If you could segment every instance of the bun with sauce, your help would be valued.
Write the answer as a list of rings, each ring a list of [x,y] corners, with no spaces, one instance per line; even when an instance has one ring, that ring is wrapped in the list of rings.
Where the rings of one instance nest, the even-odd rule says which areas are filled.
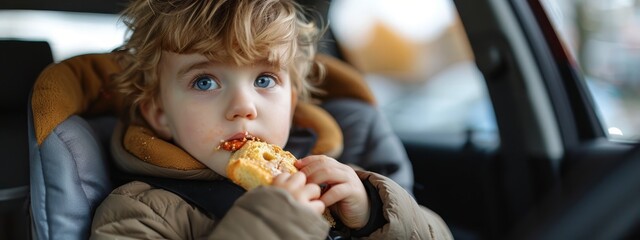
[[[297,159],[289,152],[284,150],[278,146],[258,141],[248,140],[240,148],[233,153],[227,166],[227,175],[232,181],[247,190],[252,189],[261,185],[270,185],[274,177],[281,173],[285,172],[293,174],[298,171],[293,164]]]
[[[227,175],[230,180],[247,190],[255,188],[262,185],[270,185],[274,177],[281,173],[286,172],[292,174],[298,171],[293,164],[297,160],[294,155],[278,146],[255,140],[248,140],[240,142],[223,143],[222,148],[226,150],[234,151],[227,166]],[[327,208],[323,214],[326,220],[333,226],[335,226],[335,221]]]

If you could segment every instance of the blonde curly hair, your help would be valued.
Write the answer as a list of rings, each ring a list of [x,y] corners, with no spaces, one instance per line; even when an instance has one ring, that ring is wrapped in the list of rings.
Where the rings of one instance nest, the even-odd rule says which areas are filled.
[[[138,110],[140,103],[159,97],[159,82],[157,74],[157,66],[163,50],[182,54],[199,53],[214,61],[225,61],[241,65],[251,64],[259,60],[265,60],[274,66],[287,69],[291,75],[293,89],[302,101],[307,100],[322,76],[322,67],[314,59],[318,41],[324,29],[321,22],[312,21],[312,16],[293,0],[217,0],[213,1],[197,0],[170,1],[166,0],[135,0],[123,11],[121,19],[128,28],[127,41],[117,50],[121,52],[119,61],[125,70],[114,79],[115,88],[123,94],[129,106],[129,120],[138,121],[142,119]]]

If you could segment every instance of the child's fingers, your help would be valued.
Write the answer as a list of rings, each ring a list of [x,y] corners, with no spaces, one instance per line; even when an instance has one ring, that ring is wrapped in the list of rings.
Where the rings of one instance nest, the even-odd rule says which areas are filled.
[[[306,206],[311,209],[311,210],[320,214],[323,212],[326,207],[326,205],[319,199],[321,195],[321,189],[319,185],[311,183],[306,183],[306,178],[305,174],[301,172],[298,172],[292,175],[287,173],[281,174],[275,177],[272,184],[274,186],[283,189],[288,192],[296,201]]]
[[[323,155],[311,155],[298,160],[293,164],[299,169],[301,169],[306,167],[312,164],[325,163],[330,160],[332,160],[332,159]]]
[[[279,175],[275,176],[273,180],[272,185],[276,186],[280,186],[284,184],[285,181],[289,178],[291,174],[284,172],[286,173],[277,174]]]
[[[351,180],[351,178],[357,178],[357,176],[352,168],[327,157],[325,158],[327,159],[319,158],[316,160],[311,160],[304,163],[304,167],[299,170],[305,173],[308,182],[319,184],[337,184]]]
[[[307,175],[307,181],[312,183],[321,184],[327,184],[331,186],[333,185],[342,183],[350,181],[352,176],[347,170],[336,168],[322,168],[314,171],[310,171]]]
[[[297,201],[307,205],[315,212],[322,214],[326,206],[323,201],[319,200],[320,194],[321,196],[321,191],[320,187],[316,184],[307,184],[302,190],[293,195],[293,196]]]
[[[318,199],[320,197],[321,193],[321,189],[319,185],[315,184],[306,184],[303,188],[299,189],[294,196],[300,200]]]
[[[330,187],[320,198],[320,199],[326,206],[330,206],[346,198],[350,195],[353,190],[349,185],[345,184],[338,184],[340,185],[335,185]]]
[[[273,179],[272,185],[280,187],[285,189],[290,192],[302,187],[306,182],[306,178],[305,174],[301,172],[298,172],[293,174],[285,173],[280,174]]]
[[[272,185],[286,190],[288,192],[297,200],[301,200],[305,201],[316,200],[320,197],[321,193],[321,187],[317,184],[310,183],[306,183],[306,178],[305,174],[301,172],[298,172],[292,175],[285,173],[280,174],[274,178]]]
[[[312,210],[313,211],[319,214],[321,214],[325,211],[326,207],[326,205],[320,200],[313,200],[309,202],[309,206]]]
[[[309,175],[319,171],[323,171],[327,173],[326,169],[327,161],[326,159],[320,156],[314,156],[309,156],[302,159],[296,163],[296,167],[298,167],[300,172],[303,172],[308,177]],[[319,182],[313,182],[316,183],[321,183]],[[321,170],[324,169],[326,170]]]

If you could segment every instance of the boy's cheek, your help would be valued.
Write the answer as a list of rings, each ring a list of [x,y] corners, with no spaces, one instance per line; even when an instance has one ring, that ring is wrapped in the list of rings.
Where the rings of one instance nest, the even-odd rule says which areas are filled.
[[[288,141],[291,124],[289,124],[281,122],[282,126],[277,127],[272,125],[272,129],[280,129],[272,132],[273,135],[271,136],[274,141],[269,142],[269,143],[277,145],[283,148],[285,148],[284,147]]]

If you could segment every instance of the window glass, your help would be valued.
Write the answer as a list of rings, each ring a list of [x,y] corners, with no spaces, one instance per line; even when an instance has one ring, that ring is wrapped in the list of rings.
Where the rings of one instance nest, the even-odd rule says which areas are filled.
[[[593,98],[602,124],[610,139],[614,140],[633,141],[640,141],[640,94],[640,2],[633,0],[544,0],[542,2],[556,30],[580,65],[583,71],[584,79]]]
[[[465,141],[467,136],[473,136],[475,141],[486,142],[494,144],[498,142],[496,122],[484,80],[473,60],[473,56],[465,33],[452,1],[448,0],[399,0],[395,1],[381,0],[333,0],[329,14],[330,26],[346,60],[362,71],[378,102],[380,108],[391,124],[393,128],[404,141],[418,141],[431,137],[462,136],[461,140]]]
[[[50,45],[55,62],[77,55],[89,53],[101,53],[108,52],[121,45],[124,39],[125,29],[124,24],[120,22],[117,15],[113,14],[103,14],[45,11],[19,10],[0,10],[0,38],[5,39],[14,39],[47,41]]]

